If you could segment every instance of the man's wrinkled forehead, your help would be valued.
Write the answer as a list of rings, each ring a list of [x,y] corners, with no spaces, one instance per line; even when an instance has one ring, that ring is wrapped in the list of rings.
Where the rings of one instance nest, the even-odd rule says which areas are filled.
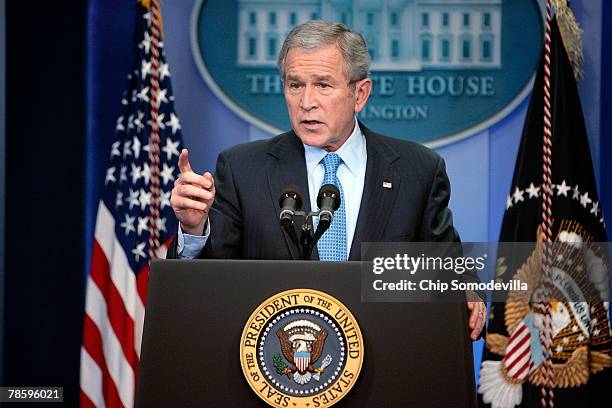
[[[335,41],[330,43],[324,44],[315,48],[311,48],[293,47],[289,48],[286,55],[284,59],[284,64],[283,71],[284,77],[281,78],[281,80],[291,80],[290,76],[294,74],[289,70],[287,66],[287,62],[289,55],[293,52],[299,52],[309,54],[313,54],[319,52],[328,48],[329,47],[333,47],[334,50],[338,52],[339,58],[338,64],[341,64],[343,73],[348,79],[348,73],[347,64],[341,49]],[[326,79],[324,75],[320,75],[321,79]]]

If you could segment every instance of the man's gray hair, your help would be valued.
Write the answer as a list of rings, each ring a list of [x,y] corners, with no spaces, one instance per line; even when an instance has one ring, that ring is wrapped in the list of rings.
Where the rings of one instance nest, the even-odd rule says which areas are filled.
[[[349,82],[359,81],[368,77],[371,60],[366,44],[362,35],[351,30],[343,24],[319,20],[312,20],[293,28],[289,33],[282,46],[278,59],[278,65],[283,81],[285,77],[285,65],[287,55],[290,49],[315,50],[333,44],[337,45],[344,59],[344,70]]]

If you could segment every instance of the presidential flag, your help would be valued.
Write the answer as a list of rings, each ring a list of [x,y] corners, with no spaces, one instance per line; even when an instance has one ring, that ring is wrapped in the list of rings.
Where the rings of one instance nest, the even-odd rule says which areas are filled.
[[[479,406],[496,408],[537,407],[550,403],[548,394],[543,397],[542,388],[547,389],[547,378],[551,378],[554,407],[594,407],[609,404],[609,389],[612,382],[612,336],[609,317],[609,267],[606,251],[605,223],[598,197],[586,131],[576,83],[557,22],[553,20],[551,35],[550,62],[551,133],[552,137],[551,164],[552,227],[551,231],[552,249],[551,266],[552,300],[550,304],[550,326],[546,322],[546,315],[536,294],[543,280],[542,233],[543,158],[544,100],[544,56],[540,64],[523,131],[510,193],[508,197],[499,242],[534,242],[533,250],[527,258],[518,256],[506,245],[500,247],[497,260],[496,279],[501,280],[517,279],[530,284],[530,302],[509,290],[506,303],[494,303],[491,308],[478,390]],[[549,329],[551,336],[552,377],[547,377],[544,334]]]
[[[128,87],[121,100],[122,114],[116,119],[115,140],[110,147],[108,164],[105,172],[103,193],[99,201],[90,269],[87,281],[80,378],[81,406],[132,407],[134,401],[146,300],[149,265],[152,258],[164,258],[167,247],[177,226],[170,204],[170,195],[173,183],[179,172],[177,161],[182,146],[181,125],[174,108],[169,69],[164,57],[161,27],[161,18],[158,1],[142,0],[138,3],[133,67],[128,77]]]

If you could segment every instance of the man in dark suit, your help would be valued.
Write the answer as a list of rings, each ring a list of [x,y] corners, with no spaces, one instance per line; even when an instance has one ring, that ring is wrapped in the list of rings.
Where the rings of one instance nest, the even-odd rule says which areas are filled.
[[[443,160],[436,153],[421,145],[377,135],[356,121],[355,114],[363,109],[371,93],[372,83],[369,74],[370,57],[362,36],[340,24],[312,21],[293,28],[281,49],[278,63],[283,81],[285,99],[293,130],[269,140],[250,143],[231,148],[219,154],[215,178],[208,172],[200,176],[191,170],[186,149],[182,151],[178,161],[181,173],[172,192],[171,204],[180,222],[178,237],[169,249],[168,258],[299,259],[298,250],[279,223],[278,197],[287,185],[297,185],[305,194],[304,209],[308,211],[316,206],[316,195],[320,186],[331,182],[339,187],[343,203],[336,213],[328,231],[324,233],[312,259],[331,260],[360,260],[361,243],[395,241],[459,242],[459,237],[453,226],[451,213],[447,206],[450,196],[450,187]],[[471,337],[476,339],[484,324],[484,303],[469,301]]]

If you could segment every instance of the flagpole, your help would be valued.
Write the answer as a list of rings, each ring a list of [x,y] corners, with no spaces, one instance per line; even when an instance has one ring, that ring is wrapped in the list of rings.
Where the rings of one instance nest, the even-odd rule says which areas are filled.
[[[550,57],[551,45],[551,0],[546,0],[546,19],[544,57],[544,114],[543,145],[543,169],[541,225],[543,237],[543,257],[542,261],[543,277],[542,287],[543,291],[543,306],[545,315],[544,322],[544,331],[541,341],[543,345],[545,375],[543,376],[544,382],[541,389],[541,403],[543,408],[554,406],[554,374],[552,357],[553,337],[551,299],[552,292],[551,287],[552,282],[551,275],[552,251],[551,247],[553,222],[552,209],[552,126],[551,92],[550,88],[551,78],[551,61]]]
[[[160,152],[159,122],[158,124],[160,102],[158,101],[160,89],[159,80],[160,67],[159,60],[159,43],[161,39],[161,13],[159,0],[151,0],[151,9],[152,13],[150,26],[151,32],[151,74],[150,78],[151,88],[151,102],[150,106],[151,118],[150,147],[151,178],[150,183],[151,198],[150,213],[149,236],[149,260],[151,261],[156,258],[156,252],[160,245],[159,238],[159,229],[160,187],[159,183],[160,169],[159,171],[160,160],[159,156]]]

